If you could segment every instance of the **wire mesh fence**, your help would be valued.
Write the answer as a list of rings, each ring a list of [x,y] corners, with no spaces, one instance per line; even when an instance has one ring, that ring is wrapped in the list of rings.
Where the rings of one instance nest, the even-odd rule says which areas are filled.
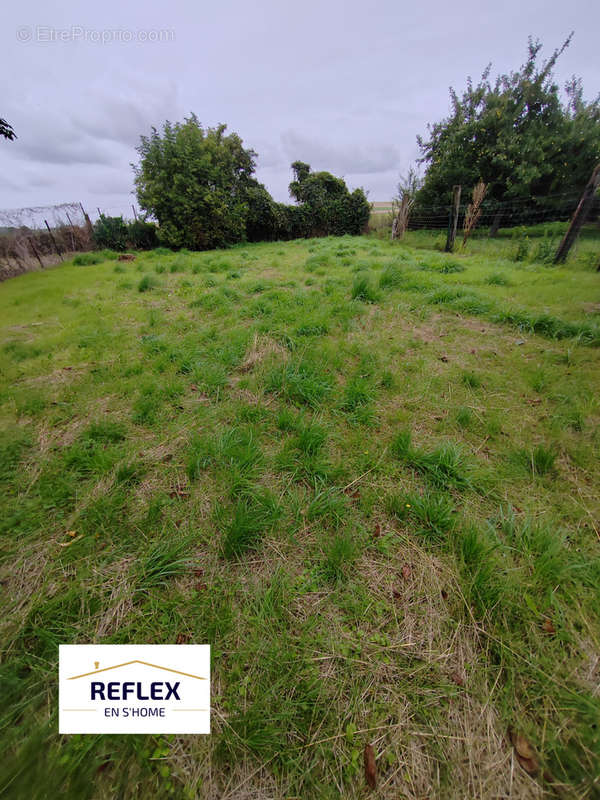
[[[80,203],[73,202],[50,206],[42,206],[0,210],[0,280],[37,268],[44,268],[63,260],[67,254],[89,250],[93,245],[91,223]]]

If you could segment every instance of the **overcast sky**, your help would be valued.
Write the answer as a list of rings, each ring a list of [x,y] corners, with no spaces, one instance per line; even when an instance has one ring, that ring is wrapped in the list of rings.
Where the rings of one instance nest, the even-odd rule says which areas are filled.
[[[257,174],[277,200],[287,200],[291,161],[299,159],[344,177],[351,187],[364,186],[371,200],[385,200],[394,196],[398,177],[418,155],[415,136],[449,112],[448,86],[463,89],[468,74],[476,79],[491,60],[494,74],[518,67],[525,58],[528,35],[542,39],[546,56],[574,29],[574,40],[557,65],[556,76],[561,84],[574,73],[582,77],[586,99],[600,92],[599,0],[520,0],[472,1],[340,0],[261,0],[257,2],[176,0],[158,4],[131,0],[106,0],[95,4],[72,0],[5,0],[2,11],[0,116],[11,122],[19,138],[13,142],[0,140],[0,209],[80,201],[91,211],[131,214],[133,181],[131,167],[139,137],[167,119],[177,121],[193,111],[207,127],[223,122],[259,154]]]

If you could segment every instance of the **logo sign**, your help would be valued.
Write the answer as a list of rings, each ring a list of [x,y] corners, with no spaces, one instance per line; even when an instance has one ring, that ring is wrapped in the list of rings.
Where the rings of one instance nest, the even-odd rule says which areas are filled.
[[[88,733],[167,733],[210,734],[210,645],[59,645],[59,734]]]

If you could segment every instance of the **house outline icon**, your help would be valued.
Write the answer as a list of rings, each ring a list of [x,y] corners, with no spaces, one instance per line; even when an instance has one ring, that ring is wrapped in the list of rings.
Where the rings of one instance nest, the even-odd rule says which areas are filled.
[[[132,664],[138,664],[158,669],[199,680],[207,680],[206,678],[189,673],[155,664],[134,658],[133,660],[112,666],[94,670],[89,672],[67,678],[67,680],[75,680],[80,678],[87,677],[131,665]]]

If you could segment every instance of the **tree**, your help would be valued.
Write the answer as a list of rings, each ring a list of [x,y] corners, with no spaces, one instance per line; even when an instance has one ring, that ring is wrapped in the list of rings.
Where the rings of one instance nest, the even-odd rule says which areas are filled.
[[[306,228],[303,235],[358,235],[363,232],[370,216],[370,207],[363,189],[357,189],[350,193],[344,180],[336,177],[328,172],[311,172],[309,164],[296,160],[291,166],[296,178],[289,185],[290,195],[295,199],[302,211]]]
[[[250,188],[256,189],[257,184],[251,177],[255,167],[256,152],[244,148],[239,136],[234,133],[226,135],[226,125],[203,129],[194,113],[182,123],[165,122],[161,135],[154,127],[150,137],[142,136],[137,150],[141,162],[134,166],[136,191],[139,205],[158,220],[160,241],[168,246],[207,249],[226,246],[243,240],[246,232],[247,198]]]
[[[566,101],[562,100],[552,72],[557,60],[572,40],[570,35],[547,61],[538,63],[542,44],[529,38],[527,60],[517,71],[497,77],[493,85],[490,80],[491,65],[487,67],[477,86],[468,78],[467,87],[461,96],[450,89],[452,112],[449,117],[429,127],[429,138],[417,138],[421,153],[420,162],[427,164],[424,185],[418,195],[418,204],[423,207],[447,207],[453,184],[473,187],[481,180],[487,184],[491,208],[502,202],[534,198],[541,207],[550,209],[562,201],[554,196],[580,192],[600,156],[600,96],[590,103],[584,102],[581,82],[575,77],[565,87]]]
[[[13,140],[17,138],[15,133],[11,125],[5,120],[0,117],[0,136],[1,136],[9,140]]]

